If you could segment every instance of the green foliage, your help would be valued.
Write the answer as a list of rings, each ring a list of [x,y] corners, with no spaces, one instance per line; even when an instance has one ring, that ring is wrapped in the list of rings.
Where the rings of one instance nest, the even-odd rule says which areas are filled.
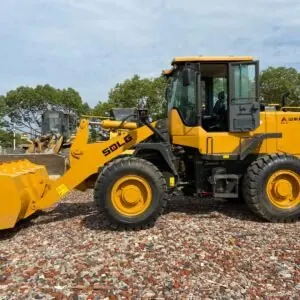
[[[5,124],[4,117],[6,114],[8,109],[5,102],[5,98],[4,96],[0,96],[0,127],[4,127]]]
[[[84,103],[83,103],[79,111],[80,114],[91,114],[92,110],[92,107],[91,109],[87,102],[86,102]]]
[[[98,138],[97,132],[94,126],[91,126],[90,130],[89,134],[90,132],[89,139],[89,143],[93,143],[97,141],[97,136]]]
[[[87,103],[83,103],[81,98],[78,92],[71,88],[65,89],[56,89],[47,84],[45,85],[39,85],[34,88],[21,86],[14,90],[9,91],[6,96],[2,96],[3,104],[6,108],[5,112],[12,122],[13,122],[18,126],[29,129],[40,128],[41,126],[41,114],[48,109],[55,109],[69,113],[81,114],[88,113],[90,109]],[[1,108],[1,101],[0,103],[0,110]]]
[[[1,147],[6,148],[12,148],[13,146],[13,132],[9,131],[7,131],[0,129],[0,143]],[[20,134],[16,134],[16,144],[17,146],[21,144],[23,142],[21,138]]]
[[[217,97],[219,93],[223,91],[224,91],[226,95],[227,93],[227,80],[224,78],[214,78],[213,81],[213,93],[214,97]]]
[[[57,95],[58,97],[55,106],[60,108],[65,112],[70,113],[74,112],[78,114],[88,114],[90,109],[87,103],[83,103],[80,95],[77,91],[72,88],[67,88],[69,89],[57,90]]]
[[[278,67],[279,68],[270,67],[260,73],[260,79],[261,95],[264,102],[269,103],[281,103],[281,99],[283,94],[287,92],[290,92],[289,100],[288,105],[294,105],[298,106],[300,102],[300,73],[298,73],[296,69],[292,68]]]
[[[94,108],[92,112],[93,115],[100,116],[105,116],[105,113],[110,111],[114,106],[112,103],[108,102],[103,102],[99,101],[97,105]]]
[[[142,98],[147,97],[147,106],[149,110],[149,114],[156,119],[162,117],[165,113],[166,105],[165,94],[166,82],[165,78],[161,77],[155,78],[141,78],[137,75],[134,75],[132,78],[128,79],[121,83],[116,84],[114,88],[110,90],[109,94],[109,98],[107,102],[99,102],[94,109],[93,114],[102,116],[112,108],[115,107],[137,107],[138,101]]]

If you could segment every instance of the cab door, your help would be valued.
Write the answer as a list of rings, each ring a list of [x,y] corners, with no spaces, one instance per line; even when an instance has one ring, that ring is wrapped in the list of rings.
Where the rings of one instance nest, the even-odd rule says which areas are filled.
[[[257,60],[253,62],[237,62],[229,64],[229,132],[247,132],[255,130],[260,124],[259,85],[258,81],[259,71],[259,64]]]

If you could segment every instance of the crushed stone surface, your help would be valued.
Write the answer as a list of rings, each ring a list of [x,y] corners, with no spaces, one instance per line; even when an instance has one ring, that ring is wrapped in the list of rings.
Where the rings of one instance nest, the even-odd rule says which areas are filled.
[[[18,224],[14,229],[0,232],[0,299],[188,299],[300,299],[300,223],[284,224],[273,224],[265,222],[253,215],[246,205],[211,199],[174,199],[170,204],[166,213],[158,219],[154,227],[140,231],[114,231],[108,227],[104,217],[94,205],[92,191],[84,192],[75,191],[54,207]]]

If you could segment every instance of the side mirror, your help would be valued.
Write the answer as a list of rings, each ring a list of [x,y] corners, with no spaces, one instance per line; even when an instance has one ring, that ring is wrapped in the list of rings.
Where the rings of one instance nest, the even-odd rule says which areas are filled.
[[[191,70],[190,68],[185,68],[183,71],[183,86],[187,86],[191,84],[191,79],[192,75]]]

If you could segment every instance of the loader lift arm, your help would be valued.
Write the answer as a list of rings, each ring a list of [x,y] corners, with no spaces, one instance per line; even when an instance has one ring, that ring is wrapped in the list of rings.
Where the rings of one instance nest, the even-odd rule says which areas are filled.
[[[0,203],[0,230],[3,229],[13,228],[18,221],[26,218],[38,211],[50,207],[92,175],[97,174],[102,167],[125,151],[144,141],[154,133],[149,127],[145,125],[127,132],[123,132],[114,138],[104,142],[88,144],[89,130],[89,120],[83,119],[80,123],[75,139],[70,150],[69,158],[70,160],[70,168],[66,171],[64,175],[56,180],[51,180],[48,176],[45,166],[33,164],[27,160],[17,161],[0,165],[0,178],[1,184]],[[155,126],[156,121],[151,124]]]
[[[50,207],[62,197],[81,183],[90,176],[99,172],[99,169],[107,163],[117,157],[123,152],[142,142],[153,134],[153,131],[146,125],[122,134],[106,142],[98,143],[88,144],[88,128],[89,122],[86,120],[81,120],[77,135],[71,149],[70,160],[71,168],[60,178],[50,183],[50,188],[42,198],[37,206],[37,209],[44,209]],[[155,125],[155,121],[151,124]]]

